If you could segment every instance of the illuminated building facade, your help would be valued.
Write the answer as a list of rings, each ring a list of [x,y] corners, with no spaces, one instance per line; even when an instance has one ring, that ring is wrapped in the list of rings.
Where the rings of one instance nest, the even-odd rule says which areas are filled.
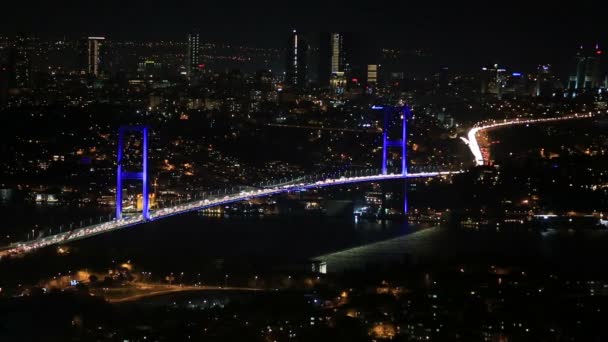
[[[101,72],[101,51],[103,43],[105,39],[104,37],[88,37],[87,42],[87,74],[96,77],[100,76]]]
[[[598,43],[592,51],[585,51],[582,45],[576,56],[576,65],[575,72],[569,77],[568,88],[575,93],[579,93],[586,90],[597,89],[603,87],[602,81],[601,69],[600,65],[601,61],[602,50],[600,49]]]
[[[298,87],[306,87],[308,83],[308,67],[307,65],[308,45],[303,35],[294,30],[290,36],[287,53],[286,70],[286,75],[285,79],[286,85],[297,88]]]
[[[330,39],[331,53],[331,74],[343,73],[345,70],[345,61],[344,50],[343,46],[344,42],[343,35],[339,33],[331,33]]]
[[[199,68],[201,64],[200,53],[200,33],[189,33],[188,36],[187,64],[187,73],[190,78]]]
[[[378,64],[368,64],[367,67],[367,81],[368,85],[373,85],[377,84],[378,80],[378,71],[379,67]]]

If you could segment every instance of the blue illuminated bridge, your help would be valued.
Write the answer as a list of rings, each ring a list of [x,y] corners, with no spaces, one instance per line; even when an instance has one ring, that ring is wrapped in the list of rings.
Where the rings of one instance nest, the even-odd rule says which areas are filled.
[[[0,255],[19,254],[35,250],[42,247],[70,242],[99,234],[169,217],[194,211],[237,202],[302,190],[357,183],[413,178],[447,176],[461,171],[447,172],[433,172],[415,173],[406,175],[398,174],[368,174],[373,171],[363,170],[335,178],[330,178],[309,183],[306,178],[299,182],[275,186],[271,185],[265,188],[241,187],[239,192],[230,193],[226,190],[221,190],[212,195],[188,201],[169,207],[151,211],[147,219],[141,214],[129,217],[124,217],[110,221],[91,225],[25,242],[21,242],[13,244],[0,253]]]
[[[381,169],[352,170],[330,176],[310,176],[266,182],[257,186],[241,186],[208,192],[199,193],[189,200],[167,207],[151,210],[147,201],[148,188],[147,173],[147,127],[131,127],[121,128],[119,135],[119,148],[117,168],[117,180],[116,217],[108,221],[63,231],[61,227],[56,229],[57,233],[44,236],[32,240],[13,243],[8,246],[0,247],[0,258],[9,255],[17,255],[36,250],[43,247],[70,242],[108,232],[195,211],[252,199],[305,190],[360,183],[434,177],[445,177],[464,172],[460,170],[445,171],[416,169],[408,170],[406,151],[407,119],[410,113],[407,106],[399,110],[403,118],[401,139],[389,140],[387,132],[389,114],[395,114],[394,108],[372,107],[385,113],[383,136],[383,155]],[[143,134],[143,170],[139,172],[125,172],[122,168],[122,148],[124,132],[137,131]],[[132,216],[122,216],[122,209],[122,186],[122,180],[142,180],[143,213]],[[469,146],[478,163],[478,146],[474,135],[481,130],[498,126],[527,124],[544,121],[542,120],[524,120],[516,119],[483,126],[475,126],[473,134],[469,134]],[[387,167],[388,148],[399,148],[402,154],[400,170],[390,171]],[[407,196],[404,196],[404,213],[408,209]],[[583,116],[572,116],[571,118],[591,117],[591,113]]]

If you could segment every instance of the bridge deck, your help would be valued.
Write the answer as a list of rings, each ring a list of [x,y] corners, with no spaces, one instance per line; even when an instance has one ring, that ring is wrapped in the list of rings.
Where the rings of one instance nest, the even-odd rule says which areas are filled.
[[[260,189],[252,188],[248,191],[224,195],[220,195],[176,205],[171,207],[160,209],[151,212],[151,220],[157,220],[189,212],[261,197],[265,197],[294,191],[357,183],[410,178],[419,178],[445,176],[464,172],[462,171],[443,171],[441,172],[433,172],[413,173],[406,176],[398,174],[345,177],[321,180],[310,183],[300,183],[280,185]],[[69,242],[90,237],[107,232],[129,227],[147,222],[140,214],[139,216],[125,218],[92,225],[29,241],[15,243],[0,249],[0,257],[12,254],[20,254],[32,251],[47,246]]]

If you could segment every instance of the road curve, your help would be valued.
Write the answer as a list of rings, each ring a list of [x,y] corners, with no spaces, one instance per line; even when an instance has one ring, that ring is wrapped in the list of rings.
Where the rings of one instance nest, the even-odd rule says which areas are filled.
[[[478,123],[468,132],[467,137],[469,148],[474,157],[474,160],[477,166],[484,165],[486,161],[483,158],[482,152],[477,140],[476,135],[481,131],[506,126],[510,126],[528,124],[532,124],[550,122],[571,120],[578,119],[590,118],[596,115],[592,112],[584,114],[574,114],[556,117],[533,119],[523,119],[519,118],[513,119],[506,119],[502,121],[494,121],[487,123]]]

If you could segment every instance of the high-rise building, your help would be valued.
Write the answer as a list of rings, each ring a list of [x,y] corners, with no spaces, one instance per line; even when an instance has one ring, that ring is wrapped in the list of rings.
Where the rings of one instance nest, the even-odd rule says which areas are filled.
[[[330,39],[331,63],[331,75],[346,71],[345,70],[345,65],[344,42],[344,36],[339,33],[331,33]]]
[[[502,97],[506,83],[506,69],[502,68],[499,68],[498,64],[495,64],[488,67],[483,67],[481,77],[481,94],[488,95],[494,95],[498,97],[498,98]]]
[[[366,78],[367,84],[372,86],[377,84],[378,80],[378,73],[379,65],[377,64],[368,64],[367,69],[367,76]]]
[[[600,67],[602,51],[596,43],[595,49],[591,50],[586,50],[581,46],[576,56],[576,65],[575,72],[569,78],[568,86],[569,90],[575,93],[579,93],[588,90],[601,88],[603,81]]]
[[[102,72],[101,66],[102,60],[102,46],[105,39],[104,37],[88,37],[86,41],[86,73],[91,76],[95,77],[99,77]]]
[[[344,38],[343,34],[339,33],[330,33],[330,49],[331,57],[330,61],[331,65],[330,84],[331,88],[336,90],[339,92],[343,92],[343,90],[346,85],[346,61],[344,47]]]
[[[192,77],[194,73],[198,71],[201,64],[200,55],[200,34],[196,32],[188,34],[187,66],[187,72],[189,77]]]
[[[344,47],[344,34],[340,33],[321,33],[319,39],[319,60],[318,77],[320,85],[325,86],[331,85],[333,89],[338,84],[342,84],[346,81],[345,74],[347,64],[346,55]]]
[[[286,85],[293,87],[304,87],[308,85],[308,73],[307,56],[309,47],[303,35],[294,30],[290,36],[288,45],[286,67],[286,74],[285,81]]]
[[[10,76],[9,83],[9,87],[13,89],[20,89],[29,88],[31,84],[31,61],[29,47],[29,39],[24,35],[18,35],[10,52],[9,57],[9,70]]]
[[[373,36],[358,32],[354,33],[344,33],[344,49],[345,61],[344,65],[345,76],[349,83],[356,87],[360,85],[368,87],[368,91],[381,81],[381,75],[380,73],[383,69],[381,65],[375,39]]]

